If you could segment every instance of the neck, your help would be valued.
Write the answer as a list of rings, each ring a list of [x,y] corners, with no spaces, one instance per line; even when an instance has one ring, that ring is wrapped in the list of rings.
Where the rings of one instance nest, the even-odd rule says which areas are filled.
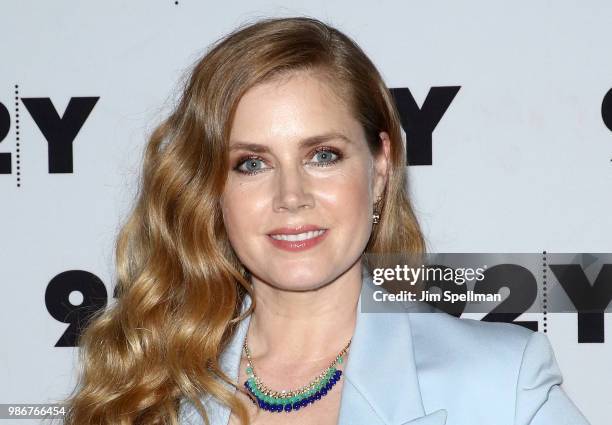
[[[260,281],[253,277],[253,285],[256,308],[252,314],[247,335],[248,346],[253,358],[264,357],[276,364],[305,363],[315,363],[335,357],[352,337],[355,325],[358,301],[362,284],[361,264],[359,260],[348,270],[332,282],[315,290],[299,292],[280,290]]]

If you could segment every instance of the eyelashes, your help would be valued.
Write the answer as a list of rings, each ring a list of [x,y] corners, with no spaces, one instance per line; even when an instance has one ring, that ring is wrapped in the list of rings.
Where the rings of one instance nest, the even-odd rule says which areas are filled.
[[[327,147],[319,147],[312,153],[312,157],[321,154],[327,154],[327,156],[335,156],[335,158],[327,160],[326,159],[321,162],[309,162],[309,164],[320,167],[325,167],[334,165],[343,159],[343,154],[335,148]],[[242,165],[250,163],[255,165],[258,161],[265,162],[263,158],[257,155],[247,155],[241,157],[232,168],[235,171],[244,175],[255,175],[268,169],[266,168],[254,170],[244,169]]]

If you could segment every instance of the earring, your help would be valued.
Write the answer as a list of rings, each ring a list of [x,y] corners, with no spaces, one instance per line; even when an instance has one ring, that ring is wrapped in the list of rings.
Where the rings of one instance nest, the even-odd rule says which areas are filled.
[[[374,205],[374,213],[372,217],[373,221],[373,224],[378,224],[380,221],[380,209],[379,205],[382,199],[382,196],[379,196],[375,204]]]

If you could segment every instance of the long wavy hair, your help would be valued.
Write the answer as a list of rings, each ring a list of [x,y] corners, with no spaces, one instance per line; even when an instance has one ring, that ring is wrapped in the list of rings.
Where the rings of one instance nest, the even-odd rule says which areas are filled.
[[[137,197],[130,213],[122,223],[116,242],[117,302],[93,315],[79,340],[79,372],[77,386],[66,400],[69,410],[64,423],[68,425],[99,424],[177,424],[179,404],[183,399],[193,403],[208,425],[209,421],[202,399],[207,394],[231,408],[244,424],[248,424],[247,410],[233,390],[242,388],[221,371],[219,357],[234,333],[237,324],[256,307],[255,299],[241,317],[241,306],[246,294],[252,295],[248,272],[239,261],[228,240],[218,202],[229,170],[227,143],[234,114],[241,96],[254,85],[298,71],[310,71],[328,82],[363,126],[372,155],[381,151],[379,131],[387,131],[391,141],[389,173],[381,205],[380,225],[375,225],[364,253],[424,252],[425,243],[409,200],[406,179],[406,155],[402,140],[400,121],[393,98],[374,65],[351,38],[319,20],[307,17],[269,18],[245,24],[211,45],[201,59],[192,66],[174,110],[152,132],[145,149]]]

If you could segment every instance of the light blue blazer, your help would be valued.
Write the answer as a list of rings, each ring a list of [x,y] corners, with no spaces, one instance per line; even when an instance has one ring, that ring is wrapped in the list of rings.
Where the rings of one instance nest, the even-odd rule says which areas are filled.
[[[374,286],[370,276],[364,267],[361,296],[358,303],[356,323],[349,355],[345,364],[338,425],[588,425],[588,421],[561,388],[562,376],[546,335],[513,324],[486,322],[470,319],[462,319],[443,312],[425,313],[432,308],[424,303],[409,303],[419,306],[411,311],[398,313],[395,307],[387,301],[384,313],[365,313],[361,311],[362,297],[372,297],[374,290],[383,288]],[[248,328],[250,316],[241,322],[220,360],[222,369],[233,379],[237,380],[242,347]],[[208,395],[202,399],[212,425],[228,425],[230,410]],[[182,400],[179,412],[180,423],[184,425],[204,424],[193,404]],[[248,295],[242,307],[243,312],[251,304]],[[291,413],[282,412],[278,415],[286,415],[287,423],[291,423]]]

